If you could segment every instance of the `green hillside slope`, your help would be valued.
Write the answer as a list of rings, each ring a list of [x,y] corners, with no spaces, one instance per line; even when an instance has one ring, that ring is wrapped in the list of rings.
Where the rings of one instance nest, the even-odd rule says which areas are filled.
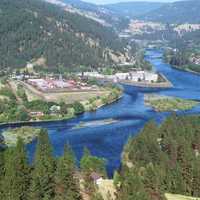
[[[73,13],[67,12],[56,6],[37,0],[0,0],[0,47],[0,68],[7,68],[24,67],[27,63],[42,57],[45,61],[44,65],[50,69],[57,69],[60,65],[71,69],[78,66],[83,65],[94,67],[101,66],[114,61],[108,56],[110,55],[109,51],[116,52],[123,51],[123,46],[121,42],[118,38],[113,29],[104,26],[88,18]]]

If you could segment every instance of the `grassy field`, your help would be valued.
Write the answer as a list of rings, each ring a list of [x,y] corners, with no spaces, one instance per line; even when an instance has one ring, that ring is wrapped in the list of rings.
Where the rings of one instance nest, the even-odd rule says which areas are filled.
[[[145,95],[145,104],[149,106],[154,107],[152,108],[158,112],[176,111],[177,110],[189,110],[198,105],[199,103],[199,102],[191,100],[184,99],[171,97],[166,96],[152,95]]]
[[[166,193],[165,196],[167,200],[200,200],[200,198],[198,198],[186,196],[174,194]]]
[[[103,96],[109,94],[109,91],[104,91],[98,90],[100,91],[95,91],[79,92],[74,92],[58,93],[54,93],[46,94],[44,95],[46,100],[49,101],[57,102],[62,101],[66,103],[66,104],[70,104],[76,101],[83,101],[88,100],[94,97],[101,96]]]

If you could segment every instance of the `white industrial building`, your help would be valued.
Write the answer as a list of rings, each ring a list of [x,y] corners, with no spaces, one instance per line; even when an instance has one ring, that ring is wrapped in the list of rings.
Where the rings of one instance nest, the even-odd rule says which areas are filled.
[[[99,79],[97,78],[106,79],[114,82],[118,82],[126,80],[136,82],[142,82],[140,81],[149,82],[157,82],[158,78],[158,74],[153,72],[145,71],[139,70],[141,71],[133,71],[125,73],[117,73],[113,75],[104,75],[97,72],[84,72],[84,76],[93,77]]]

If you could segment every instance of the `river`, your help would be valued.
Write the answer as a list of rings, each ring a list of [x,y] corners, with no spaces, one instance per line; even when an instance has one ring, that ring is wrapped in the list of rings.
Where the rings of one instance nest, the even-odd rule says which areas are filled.
[[[174,87],[169,89],[158,89],[142,88],[124,85],[124,93],[123,98],[112,104],[101,108],[95,112],[88,112],[81,115],[74,119],[65,121],[32,123],[32,126],[41,127],[48,129],[49,136],[54,148],[54,156],[62,156],[64,144],[69,143],[72,147],[78,160],[81,158],[84,146],[85,147],[89,148],[93,155],[105,158],[107,161],[107,170],[110,177],[114,170],[119,168],[120,164],[120,159],[123,148],[130,136],[136,135],[146,122],[152,119],[159,123],[169,115],[169,113],[157,113],[151,108],[144,105],[144,93],[154,93],[196,100],[200,100],[200,76],[190,73],[174,69],[163,61],[162,56],[162,51],[149,49],[146,52],[145,59],[151,63],[157,71],[162,73],[173,83]],[[30,160],[32,159],[35,151],[36,141],[34,141],[26,146]],[[198,106],[188,111],[179,111],[178,114],[196,114],[200,113],[200,106]],[[9,126],[0,126],[0,132],[10,127]],[[113,121],[113,123],[107,123],[103,124],[104,120],[109,120],[109,122]],[[18,127],[22,125],[10,125],[11,128]],[[75,129],[80,123],[85,125]]]

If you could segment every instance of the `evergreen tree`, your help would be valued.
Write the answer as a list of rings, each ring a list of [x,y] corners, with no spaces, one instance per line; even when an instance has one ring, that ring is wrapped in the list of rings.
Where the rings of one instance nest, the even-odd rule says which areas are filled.
[[[192,191],[191,195],[195,197],[200,197],[200,169],[199,165],[200,167],[200,162],[199,157],[197,160],[193,162],[193,171],[192,186]]]
[[[88,158],[92,155],[91,154],[88,148],[84,147],[83,154],[83,155],[80,162],[80,167],[82,172],[86,173],[90,173],[88,168],[89,168],[87,164],[87,162]]]
[[[15,195],[16,199],[23,200],[29,199],[27,198],[29,182],[30,178],[29,173],[30,172],[29,167],[27,162],[27,158],[26,153],[25,146],[22,139],[18,139],[18,142],[15,151],[15,158],[16,176],[16,182],[17,192]]]
[[[0,181],[4,175],[4,152],[0,152]]]
[[[3,184],[4,172],[4,152],[0,152],[0,199],[3,199],[3,186],[4,182]]]
[[[158,176],[158,171],[154,166],[151,162],[149,165],[148,164],[145,170],[143,181],[145,188],[148,193],[151,197],[153,200],[156,196],[156,199],[161,199],[160,188],[161,188],[160,183],[161,182],[160,179],[161,177]]]
[[[29,178],[28,174],[29,170],[28,166],[27,161],[24,143],[21,139],[19,139],[16,147],[15,148],[11,148],[6,151],[5,158],[5,174],[3,183],[3,199],[6,200],[26,200],[27,198],[28,182]]]
[[[14,148],[10,148],[6,150],[5,155],[5,175],[3,181],[3,199],[6,200],[15,200],[16,187],[16,183],[15,181],[16,175],[14,159]]]
[[[69,146],[65,146],[63,158],[62,156],[58,161],[58,163],[55,175],[55,184],[56,182],[55,189],[55,200],[80,200],[81,198],[78,180],[75,177],[75,160],[74,155],[70,147]]]
[[[120,175],[117,170],[116,172],[115,170],[114,174],[113,179],[114,186],[117,187],[120,185],[121,179]]]
[[[144,184],[142,182],[141,178],[138,174],[138,172],[134,169],[126,169],[123,179],[120,192],[117,199],[122,200],[150,200],[150,199],[144,188]]]
[[[52,156],[52,147],[49,140],[47,131],[43,129],[39,135],[36,150],[34,164],[34,169],[32,174],[32,178],[30,190],[30,200],[52,200],[52,199],[54,195],[54,176],[55,166],[54,160]]]
[[[100,174],[106,176],[106,171],[105,166],[106,162],[105,159],[99,158],[95,156],[92,156],[90,152],[87,148],[84,148],[84,153],[82,159],[81,157],[80,166],[82,171],[85,175],[89,175],[93,172],[99,173]]]

